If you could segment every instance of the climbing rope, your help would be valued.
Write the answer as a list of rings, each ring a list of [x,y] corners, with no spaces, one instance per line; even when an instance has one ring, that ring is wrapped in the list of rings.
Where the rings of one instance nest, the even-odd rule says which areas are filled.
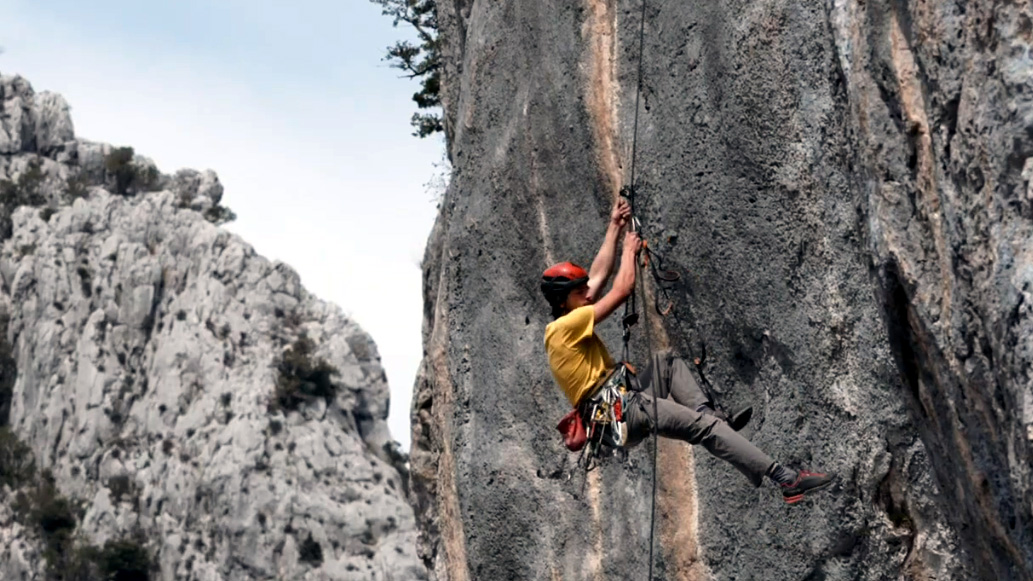
[[[635,212],[637,146],[638,122],[642,89],[642,75],[646,10],[646,0],[642,0],[640,16],[639,44],[637,70],[637,83],[633,126],[632,153],[630,173],[630,186],[623,187],[620,194],[628,199],[631,218],[631,231],[641,233],[641,225],[638,221]],[[648,580],[653,581],[657,484],[658,429],[657,423],[658,413],[657,397],[653,393],[653,414],[651,419],[652,445],[652,489],[649,546],[649,569]],[[634,290],[625,305],[625,311],[622,322],[623,359],[628,360],[630,354],[629,349],[631,327],[639,321]],[[645,252],[644,261],[649,264],[650,252],[647,241],[643,241],[643,248]],[[646,324],[646,345],[651,345],[650,328]],[[636,262],[636,280],[640,276],[642,267]],[[645,303],[645,285],[639,285],[643,296],[643,303]]]
[[[652,488],[651,511],[650,533],[649,548],[649,573],[648,580],[653,581],[654,553],[654,546],[656,507],[657,487],[658,429],[658,409],[657,398],[655,390],[652,397],[653,409],[653,414],[651,424],[652,438],[653,442],[652,451]],[[652,345],[650,325],[646,324],[646,345]],[[645,302],[645,289],[644,285],[639,285],[643,296],[643,302]],[[654,377],[659,376],[655,372]]]
[[[635,180],[636,176],[635,172],[636,166],[638,117],[639,113],[639,102],[642,91],[642,70],[644,43],[644,27],[646,11],[646,2],[643,0],[642,3],[640,17],[639,48],[637,72],[637,84],[633,128],[632,156],[631,167],[632,201],[633,202]]]
[[[640,104],[643,87],[643,64],[646,10],[646,0],[641,0],[636,95],[633,119],[633,130],[629,185],[622,187],[619,194],[628,200],[631,218],[630,223],[631,231],[638,233],[642,238],[641,263],[636,262],[636,280],[640,280],[645,267],[653,277],[655,292],[653,308],[659,316],[665,317],[673,310],[673,301],[670,294],[670,283],[678,281],[680,277],[676,272],[665,269],[663,256],[650,247],[635,212],[635,205],[637,190],[637,144]],[[649,581],[653,580],[655,560],[654,554],[655,542],[656,506],[658,483],[657,473],[658,447],[658,406],[655,392],[652,398],[653,415],[651,419],[652,445],[652,489],[649,546]],[[626,303],[622,323],[622,360],[630,360],[631,327],[638,323],[637,294],[634,290]],[[705,345],[702,346],[702,358],[693,358],[702,381],[707,398],[713,402],[709,384],[702,372],[702,366],[705,362]],[[646,348],[652,345],[650,325],[646,324]],[[646,290],[644,284],[637,284],[642,295],[642,303],[646,304]],[[675,316],[680,327],[682,322]],[[661,307],[661,297],[665,306]]]

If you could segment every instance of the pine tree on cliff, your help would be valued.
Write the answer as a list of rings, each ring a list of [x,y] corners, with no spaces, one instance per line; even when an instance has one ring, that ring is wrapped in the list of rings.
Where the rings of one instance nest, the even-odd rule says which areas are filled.
[[[440,83],[440,58],[438,42],[437,15],[434,0],[370,0],[382,7],[383,14],[393,17],[395,27],[401,22],[409,24],[416,32],[419,40],[418,44],[405,40],[399,41],[387,49],[385,60],[389,61],[392,67],[405,71],[408,78],[416,78],[421,80],[421,89],[412,96],[419,109],[432,109],[441,106],[439,93]],[[442,116],[437,112],[427,113],[415,112],[411,120],[416,136],[425,137],[443,130]]]

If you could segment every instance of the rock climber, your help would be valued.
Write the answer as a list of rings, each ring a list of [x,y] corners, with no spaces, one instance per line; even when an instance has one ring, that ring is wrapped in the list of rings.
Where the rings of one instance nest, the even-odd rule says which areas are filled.
[[[632,231],[624,232],[631,218],[631,208],[622,196],[612,209],[603,242],[588,271],[570,262],[557,263],[543,272],[541,289],[552,309],[553,320],[545,329],[545,346],[554,379],[586,424],[591,420],[588,410],[619,367],[594,329],[632,295],[636,276],[636,261],[642,245],[639,233]],[[803,499],[804,495],[828,486],[832,478],[826,474],[793,470],[778,463],[737,432],[744,422],[741,415],[729,418],[715,408],[702,391],[684,360],[668,352],[653,355],[641,375],[628,374],[629,399],[617,413],[622,416],[626,436],[621,443],[625,446],[635,445],[651,433],[655,396],[657,435],[704,446],[711,454],[730,463],[747,477],[753,485],[759,487],[765,476],[780,486],[785,502],[793,504]],[[618,240],[624,233],[620,265],[610,291],[601,295],[615,265]]]

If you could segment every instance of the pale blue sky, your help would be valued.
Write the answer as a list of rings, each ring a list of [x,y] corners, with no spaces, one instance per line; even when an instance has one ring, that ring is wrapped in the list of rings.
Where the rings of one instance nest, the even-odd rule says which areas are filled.
[[[364,0],[296,0],[292,2],[225,0],[130,1],[0,0],[0,73],[26,76],[36,90],[60,92],[70,103],[78,137],[132,147],[168,173],[183,167],[216,170],[226,189],[224,203],[236,212],[239,220],[229,226],[265,256],[292,264],[309,290],[349,312],[377,342],[392,390],[391,432],[409,450],[409,410],[413,381],[422,353],[420,338],[422,310],[420,260],[436,211],[433,193],[425,186],[440,170],[444,146],[441,138],[412,138],[409,119],[415,108],[410,95],[419,88],[381,60],[386,47],[409,32],[380,14],[380,8]]]

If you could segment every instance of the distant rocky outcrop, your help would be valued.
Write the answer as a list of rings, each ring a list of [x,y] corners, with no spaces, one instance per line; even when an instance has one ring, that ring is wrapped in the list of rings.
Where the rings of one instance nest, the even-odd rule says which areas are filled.
[[[671,443],[660,448],[657,579],[780,581],[883,580],[1027,581],[1033,578],[1033,64],[1033,4],[1027,2],[646,0],[636,175],[638,211],[651,245],[682,278],[671,290],[675,311],[660,323],[642,322],[634,331],[635,360],[646,350],[669,347],[686,356],[708,355],[704,372],[725,404],[757,410],[747,436],[789,465],[830,470],[838,476],[831,490],[790,509],[771,486],[754,491],[732,468],[687,445]],[[583,477],[553,428],[568,407],[547,370],[541,338],[550,313],[536,287],[543,268],[562,259],[590,263],[619,188],[630,183],[642,1],[437,1],[442,63],[441,96],[453,175],[425,256],[425,352],[414,400],[413,500],[422,533],[421,555],[439,579],[644,579],[649,568],[650,443]],[[614,352],[620,345],[619,323],[610,320],[599,329]]]
[[[365,579],[394,580],[426,578],[425,568],[416,556],[413,513],[405,500],[406,463],[387,431],[388,388],[374,342],[337,307],[308,294],[289,265],[267,261],[240,238],[216,226],[233,215],[221,205],[222,188],[215,173],[186,170],[168,176],[131,150],[75,139],[67,104],[59,95],[35,92],[22,77],[0,77],[0,224],[6,224],[0,254],[0,459],[11,459],[0,470],[0,579],[77,579],[142,565],[152,579]]]

